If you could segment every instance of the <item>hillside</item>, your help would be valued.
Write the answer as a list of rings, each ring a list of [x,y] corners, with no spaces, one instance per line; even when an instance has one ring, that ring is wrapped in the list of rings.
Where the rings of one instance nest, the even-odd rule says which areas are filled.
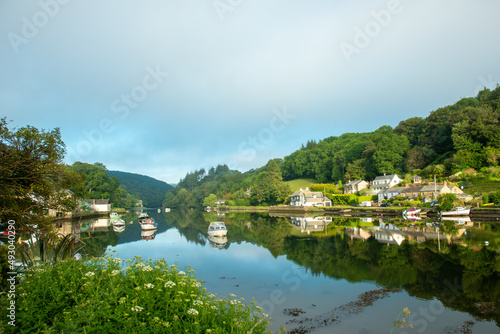
[[[107,171],[109,177],[117,177],[121,185],[131,194],[138,199],[142,200],[145,207],[160,207],[167,191],[173,188],[172,186],[166,183],[147,176],[132,173],[117,171]]]
[[[488,176],[486,182],[498,178],[500,158],[500,86],[493,90],[485,89],[479,92],[476,97],[463,98],[454,104],[443,107],[431,112],[428,117],[413,117],[402,121],[394,128],[386,125],[368,133],[345,133],[339,136],[332,136],[319,141],[309,141],[299,149],[282,159],[271,159],[266,166],[243,173],[232,171],[225,165],[220,165],[207,171],[203,169],[187,174],[172,191],[168,191],[164,201],[165,205],[175,207],[187,207],[202,206],[207,197],[224,199],[228,205],[272,205],[284,203],[295,189],[308,187],[310,182],[344,184],[350,180],[372,180],[377,176],[387,174],[397,174],[410,180],[412,175],[418,175],[424,178],[437,178],[440,182],[455,174],[471,169]],[[493,191],[494,187],[474,189],[475,195]],[[467,181],[467,176],[460,176],[461,181]]]

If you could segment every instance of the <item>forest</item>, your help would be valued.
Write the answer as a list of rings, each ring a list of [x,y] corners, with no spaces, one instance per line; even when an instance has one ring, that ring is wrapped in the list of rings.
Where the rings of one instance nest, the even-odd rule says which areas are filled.
[[[347,133],[326,138],[317,142],[310,140],[298,150],[283,158],[270,160],[266,166],[244,172],[232,171],[225,165],[220,165],[207,171],[203,169],[188,173],[166,196],[163,205],[173,207],[188,207],[214,204],[214,199],[224,199],[231,205],[270,205],[283,203],[291,193],[285,181],[303,178],[311,178],[320,183],[344,183],[355,179],[373,180],[376,176],[386,174],[419,175],[425,178],[436,176],[442,178],[467,170],[485,171],[489,168],[497,169],[500,158],[500,88],[498,84],[494,90],[484,89],[474,97],[463,98],[454,104],[440,108],[430,113],[428,117],[414,117],[401,121],[395,128],[385,125],[372,132],[366,133]]]

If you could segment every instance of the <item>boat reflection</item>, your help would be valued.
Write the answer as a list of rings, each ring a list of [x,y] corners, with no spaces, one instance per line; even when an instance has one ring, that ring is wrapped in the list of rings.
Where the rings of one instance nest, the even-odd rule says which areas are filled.
[[[154,239],[156,235],[157,229],[152,229],[144,230],[146,229],[141,229],[141,240],[152,240]]]
[[[227,237],[225,235],[223,236],[209,235],[208,238],[210,245],[213,248],[225,248],[226,245],[228,241]]]

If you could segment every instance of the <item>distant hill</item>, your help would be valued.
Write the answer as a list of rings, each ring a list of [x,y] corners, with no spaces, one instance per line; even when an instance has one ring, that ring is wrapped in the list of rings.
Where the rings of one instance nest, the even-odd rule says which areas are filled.
[[[172,186],[166,183],[147,176],[132,173],[117,171],[107,171],[109,177],[117,177],[121,185],[131,194],[138,199],[142,199],[144,207],[158,207],[162,206],[162,202],[167,191],[173,188]]]

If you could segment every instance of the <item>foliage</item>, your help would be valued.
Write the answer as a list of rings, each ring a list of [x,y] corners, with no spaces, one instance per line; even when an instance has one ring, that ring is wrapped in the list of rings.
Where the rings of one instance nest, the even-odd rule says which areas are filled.
[[[360,179],[370,180],[384,173],[402,174],[420,169],[423,177],[447,175],[472,167],[477,169],[490,166],[497,166],[500,159],[500,108],[500,86],[492,91],[485,89],[475,97],[462,99],[454,104],[435,110],[426,118],[415,117],[404,120],[394,129],[388,126],[383,126],[373,132],[367,133],[346,133],[336,137],[331,137],[318,141],[310,141],[300,149],[285,157],[280,167],[285,180],[308,177],[315,178],[321,182],[333,182]]]
[[[203,204],[203,206],[209,206],[213,207],[217,205],[217,196],[215,194],[211,194],[205,198]]]
[[[167,192],[163,204],[169,207],[202,207],[204,200],[213,193],[217,198],[226,200],[228,204],[241,205],[266,205],[283,203],[290,194],[290,188],[282,179],[281,172],[277,161],[271,159],[267,165],[256,170],[251,170],[245,173],[241,173],[237,171],[232,171],[225,165],[220,165],[215,168],[211,168],[208,173],[203,169],[188,173],[185,178],[181,180],[175,188]],[[246,194],[248,189],[250,195]]]
[[[76,174],[67,170],[62,162],[65,146],[61,139],[59,128],[50,131],[40,130],[31,126],[10,130],[7,125],[6,117],[0,120],[0,211],[0,221],[5,222],[9,220],[15,220],[19,231],[24,230],[33,231],[36,224],[43,233],[52,233],[52,227],[46,216],[47,209],[51,209],[71,211],[76,208],[77,204],[76,198],[78,194],[67,192],[67,188],[76,187],[82,181]]]
[[[448,211],[452,209],[455,205],[458,199],[456,195],[454,194],[445,194],[438,198],[438,206],[441,211]]]
[[[75,162],[74,164],[68,167],[69,170],[83,176],[84,177],[83,188],[81,192],[84,199],[109,199],[113,206],[127,208],[134,207],[137,202],[137,199],[126,191],[125,188],[120,185],[120,182],[117,177],[109,177],[105,165],[101,163],[97,163],[91,164],[79,162]]]
[[[172,186],[166,183],[147,176],[131,173],[116,171],[107,171],[108,177],[115,177],[119,180],[121,187],[134,197],[143,201],[143,206],[148,207],[161,207],[163,199],[164,199],[166,192],[173,188]]]
[[[68,333],[116,333],[120,332],[137,333],[174,333],[186,331],[190,333],[264,333],[268,324],[267,317],[253,301],[248,306],[231,294],[227,297],[222,299],[206,292],[199,281],[194,278],[194,272],[188,268],[183,272],[174,265],[167,265],[164,260],[144,261],[137,256],[133,260],[127,260],[124,267],[121,260],[116,258],[96,258],[85,261],[65,260],[54,266],[50,265],[36,266],[27,271],[22,281],[17,287],[18,295],[16,303],[19,311],[16,318],[16,332],[43,333],[47,332]]]

